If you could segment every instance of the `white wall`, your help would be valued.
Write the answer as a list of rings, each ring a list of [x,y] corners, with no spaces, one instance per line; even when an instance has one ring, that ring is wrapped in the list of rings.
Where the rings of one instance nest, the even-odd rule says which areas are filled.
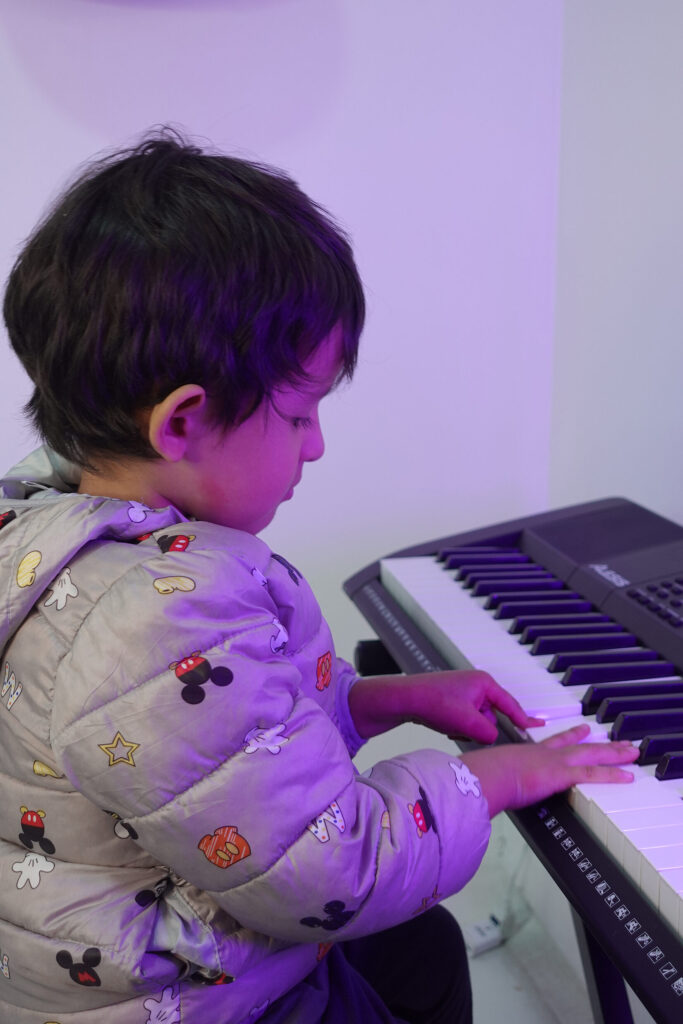
[[[171,121],[231,152],[283,166],[351,231],[368,293],[369,316],[357,378],[351,389],[327,402],[328,457],[306,473],[303,485],[265,536],[308,574],[339,635],[339,647],[346,655],[367,628],[341,591],[341,580],[383,552],[437,535],[537,510],[547,502],[562,15],[561,0],[486,0],[324,0],[0,0],[0,58],[3,218],[0,241],[4,272],[39,213],[76,166],[100,149],[121,145],[155,122]],[[6,467],[30,445],[18,412],[29,391],[12,355],[3,350],[0,359],[0,463]]]
[[[683,289],[680,276],[683,266],[683,134],[680,127],[683,104],[683,6],[679,0],[573,0],[565,5],[561,162],[558,233],[555,375],[551,440],[551,505],[559,505],[614,494],[625,495],[679,521],[683,521],[683,474],[679,468],[683,447],[683,421],[679,396],[683,370]]]

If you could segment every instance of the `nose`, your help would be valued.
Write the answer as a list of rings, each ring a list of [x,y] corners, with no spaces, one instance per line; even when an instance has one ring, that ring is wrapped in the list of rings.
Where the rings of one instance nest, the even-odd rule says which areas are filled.
[[[302,454],[304,461],[317,461],[323,456],[325,449],[325,443],[319,417],[316,416],[314,422],[308,430]]]

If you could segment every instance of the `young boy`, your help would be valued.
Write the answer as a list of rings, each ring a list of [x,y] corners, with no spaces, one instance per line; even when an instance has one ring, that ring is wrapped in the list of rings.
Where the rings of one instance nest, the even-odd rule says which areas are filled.
[[[454,985],[447,950],[440,970],[428,934],[459,944],[439,909],[415,915],[461,887],[474,873],[487,845],[490,817],[586,779],[627,781],[633,746],[580,744],[581,728],[537,745],[517,744],[456,757],[427,749],[387,761],[358,777],[351,759],[365,739],[408,719],[490,743],[495,708],[523,729],[535,723],[485,672],[362,679],[336,657],[327,625],[301,572],[256,537],[291,496],[306,464],[324,454],[318,405],[339,380],[353,373],[365,308],[349,244],[328,217],[287,178],[267,168],[199,151],[167,131],[91,167],[63,197],[25,246],[9,279],[4,310],[12,346],[36,385],[27,409],[46,445],[10,472],[0,489],[3,672],[0,742],[3,797],[0,819],[2,1021],[125,1024],[235,1024],[242,1021],[317,1022],[468,1019],[470,1000],[465,966]],[[428,951],[433,978],[407,968]]]

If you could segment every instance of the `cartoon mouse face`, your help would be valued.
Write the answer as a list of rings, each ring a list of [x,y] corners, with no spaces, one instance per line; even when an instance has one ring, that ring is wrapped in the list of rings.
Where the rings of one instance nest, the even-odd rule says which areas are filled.
[[[91,947],[84,951],[82,963],[74,963],[71,953],[65,950],[60,950],[56,955],[57,964],[69,971],[71,979],[78,984],[86,987],[101,986],[101,981],[94,968],[99,964],[101,957],[100,949]]]
[[[233,679],[233,672],[225,666],[218,666],[213,668],[207,659],[203,657],[196,651],[181,661],[172,663],[169,667],[174,670],[178,680],[184,684],[180,695],[184,701],[192,705],[201,703],[206,695],[202,687],[210,679],[216,686],[223,687],[229,685]]]

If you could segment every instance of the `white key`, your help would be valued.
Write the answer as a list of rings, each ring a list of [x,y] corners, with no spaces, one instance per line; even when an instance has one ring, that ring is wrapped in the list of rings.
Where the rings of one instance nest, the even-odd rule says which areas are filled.
[[[646,864],[658,863],[661,867],[672,868],[683,867],[683,835],[678,827],[674,825],[651,826],[625,834],[622,852],[622,865],[629,876],[644,888],[643,870],[646,870]],[[647,893],[656,905],[658,893]]]
[[[659,878],[659,892],[657,905],[663,917],[670,925],[677,934],[683,938],[683,867],[662,869]]]
[[[681,801],[683,794],[683,780],[673,780],[669,782],[661,782],[654,777],[655,766],[640,766],[635,764],[624,766],[635,775],[633,783],[616,784],[608,783],[582,783],[572,788],[569,799],[575,811],[604,845],[607,841],[608,815],[612,812],[629,810],[633,812],[654,807],[677,806]]]
[[[619,863],[623,863],[623,850],[624,836],[648,827],[677,825],[683,836],[683,801],[679,800],[678,803],[668,803],[664,805],[635,809],[631,807],[625,810],[607,812],[604,816],[605,825],[606,845],[608,850]]]
[[[514,694],[528,692],[533,693],[536,707],[542,703],[542,695],[546,695],[552,709],[557,706],[555,694],[558,689],[573,691],[577,689],[558,687],[555,675],[548,673],[549,656],[533,658],[509,631],[509,620],[498,620],[482,608],[487,598],[474,598],[454,581],[454,573],[445,570],[437,563],[425,558],[382,559],[381,566],[381,580],[385,587],[429,638],[452,668],[477,668],[487,671],[504,687]],[[580,695],[572,691],[571,698],[575,713],[580,713]],[[463,639],[456,644],[455,636]]]

